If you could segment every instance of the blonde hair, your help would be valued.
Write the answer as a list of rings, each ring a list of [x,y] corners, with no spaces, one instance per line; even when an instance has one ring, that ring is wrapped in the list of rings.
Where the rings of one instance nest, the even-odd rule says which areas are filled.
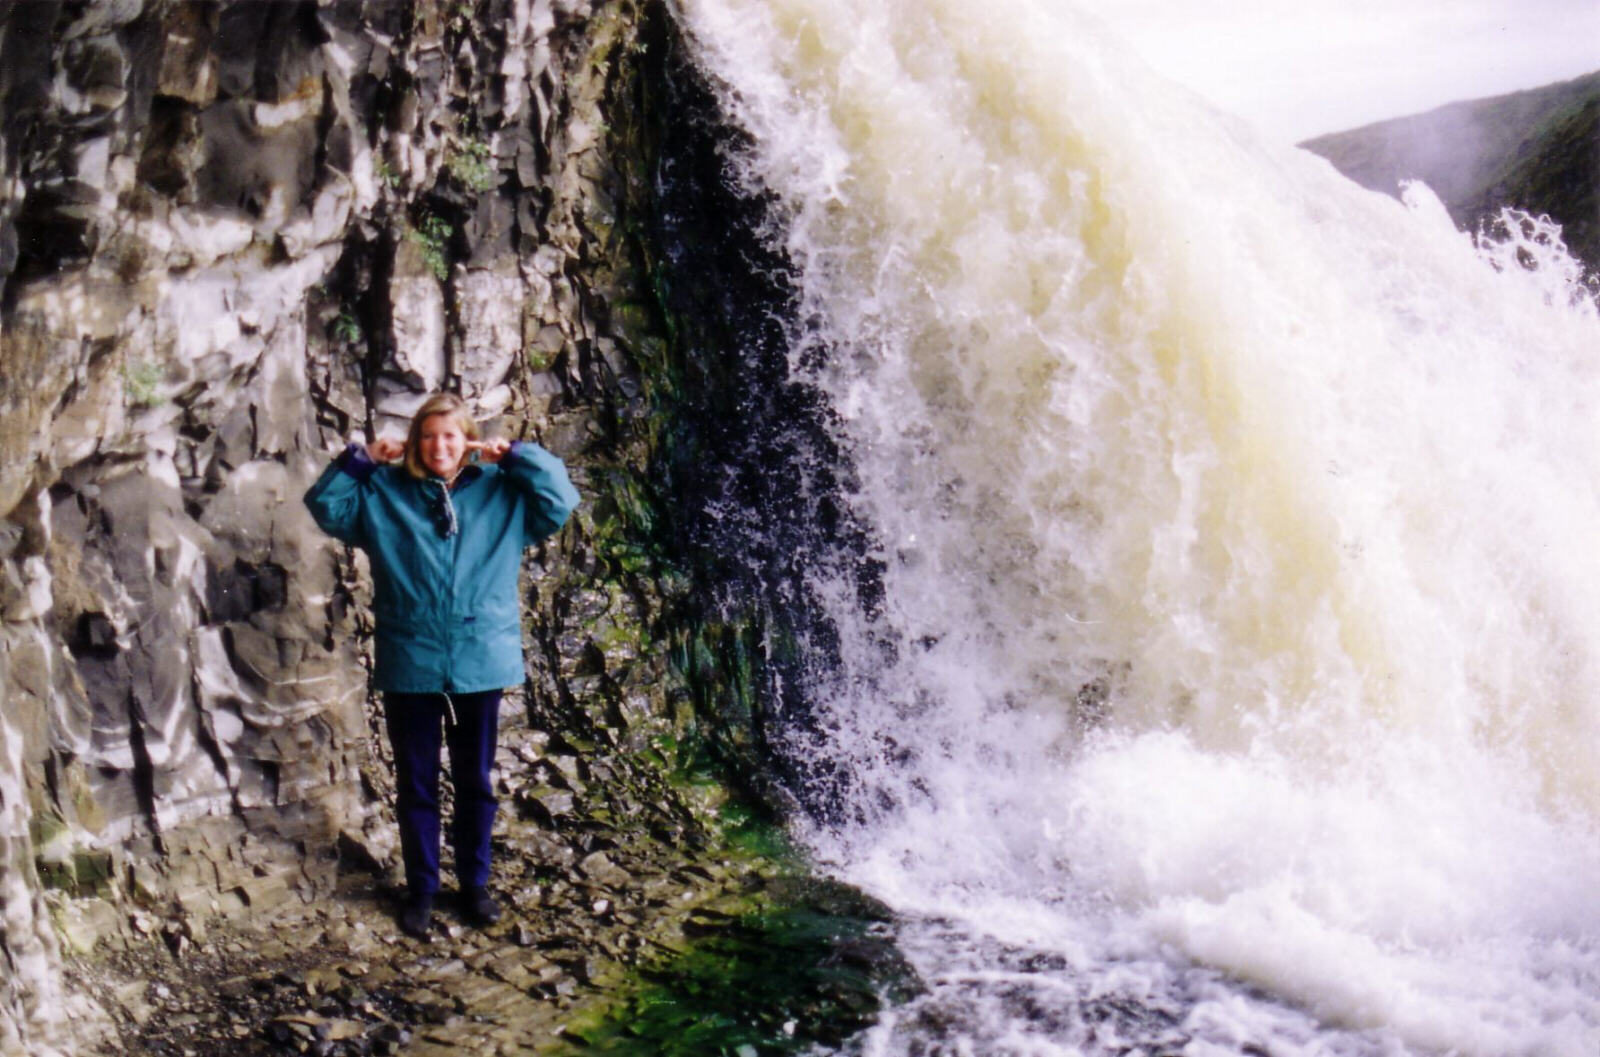
[[[427,419],[437,415],[450,415],[464,437],[470,441],[479,439],[479,430],[466,402],[456,394],[440,392],[426,398],[413,417],[405,444],[404,463],[406,469],[414,478],[425,479],[430,475],[422,460],[420,450],[422,427]]]

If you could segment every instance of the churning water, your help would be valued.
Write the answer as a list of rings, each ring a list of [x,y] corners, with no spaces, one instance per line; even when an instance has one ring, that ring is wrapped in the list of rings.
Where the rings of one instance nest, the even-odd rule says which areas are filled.
[[[823,738],[794,739],[793,752],[826,756],[854,776],[852,811],[802,834],[822,860],[905,915],[904,944],[930,989],[852,1045],[866,1054],[1188,1053],[1582,1055],[1600,1052],[1600,326],[1558,245],[1524,237],[1480,252],[1420,187],[1402,204],[1351,185],[1310,154],[1271,146],[1135,64],[1091,21],[1049,0],[685,0],[680,18],[729,118],[752,137],[739,159],[751,187],[773,193],[801,291],[791,365],[827,397],[855,477],[850,502],[885,564],[881,607],[819,571],[812,588],[841,634],[841,667],[814,687]]]

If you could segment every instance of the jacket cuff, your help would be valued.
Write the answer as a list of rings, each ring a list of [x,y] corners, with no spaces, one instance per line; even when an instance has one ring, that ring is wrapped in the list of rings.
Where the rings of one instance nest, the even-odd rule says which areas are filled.
[[[374,473],[378,465],[370,456],[365,446],[352,441],[334,460],[336,465],[343,471],[359,481],[364,482]]]

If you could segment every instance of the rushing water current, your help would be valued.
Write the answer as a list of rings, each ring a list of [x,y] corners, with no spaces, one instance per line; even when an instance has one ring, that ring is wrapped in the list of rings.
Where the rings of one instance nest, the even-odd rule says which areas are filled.
[[[1557,242],[1527,235],[1476,248],[1422,187],[1400,202],[1356,188],[1308,153],[1260,144],[1250,130],[1144,70],[1092,21],[1051,0],[684,0],[679,17],[729,119],[750,135],[737,159],[750,188],[771,194],[800,292],[791,368],[824,395],[853,475],[848,502],[883,563],[882,599],[869,605],[820,565],[811,588],[838,634],[838,659],[813,688],[815,717],[789,747],[849,773],[849,805],[801,834],[822,862],[903,914],[903,944],[929,990],[850,1045],[859,1054],[1051,1055],[1080,1053],[1573,1055],[1600,1054],[1600,323]]]

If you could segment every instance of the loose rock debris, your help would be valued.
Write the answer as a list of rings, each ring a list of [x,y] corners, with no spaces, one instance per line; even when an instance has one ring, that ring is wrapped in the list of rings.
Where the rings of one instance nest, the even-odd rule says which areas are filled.
[[[219,927],[179,956],[166,944],[150,942],[77,959],[67,967],[71,983],[112,1011],[117,1033],[99,1052],[135,1057],[246,1057],[291,1054],[344,1057],[391,1054],[552,1055],[572,1048],[561,1034],[565,1020],[586,1001],[603,1000],[606,981],[617,978],[645,952],[667,948],[699,902],[762,885],[760,876],[734,868],[715,886],[698,877],[662,875],[652,884],[602,889],[571,881],[559,895],[544,886],[498,886],[494,892],[511,910],[506,920],[484,931],[457,922],[448,901],[441,902],[431,943],[402,935],[392,913],[398,890],[368,876],[343,880],[335,896],[313,904],[285,907],[270,918]]]
[[[342,866],[331,892],[289,900],[267,912],[194,928],[142,909],[118,942],[68,960],[67,983],[111,1013],[112,1033],[95,1052],[122,1057],[278,1057],[289,1053],[327,1057],[560,1054],[576,1048],[562,1028],[577,1012],[608,997],[607,988],[626,978],[629,968],[682,946],[692,915],[712,903],[745,900],[772,882],[779,869],[761,857],[719,857],[700,837],[667,841],[656,835],[668,821],[641,803],[611,803],[632,798],[624,780],[600,789],[564,775],[554,778],[576,805],[554,819],[540,809],[547,788],[527,782],[527,772],[513,765],[503,768],[491,891],[507,913],[487,930],[464,925],[449,891],[440,894],[428,943],[402,934],[395,919],[401,893],[394,862]],[[502,746],[503,762],[519,751],[537,758],[544,739],[532,731],[512,728]],[[593,816],[619,808],[637,825],[602,824]]]

